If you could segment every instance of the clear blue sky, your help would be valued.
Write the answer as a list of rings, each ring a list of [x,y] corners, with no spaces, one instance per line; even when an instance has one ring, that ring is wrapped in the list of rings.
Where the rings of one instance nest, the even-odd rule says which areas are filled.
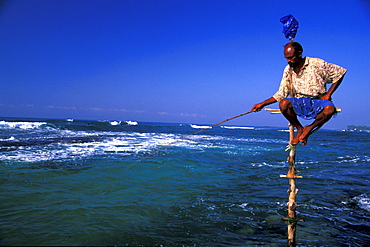
[[[292,13],[301,25],[295,40],[302,44],[305,56],[318,57],[347,68],[348,72],[342,84],[333,96],[334,103],[342,108],[344,112],[327,124],[326,128],[345,128],[349,125],[370,125],[370,117],[368,99],[369,94],[370,0],[305,1],[199,0],[6,0],[0,2],[0,117],[68,118],[102,120],[123,120],[184,123],[212,124],[250,110],[252,105],[272,96],[278,88],[286,62],[283,56],[283,46],[288,40],[283,36],[280,18]],[[280,115],[272,115],[264,111],[239,118],[228,123],[249,126],[286,126],[286,120]],[[277,108],[277,104],[270,106]]]

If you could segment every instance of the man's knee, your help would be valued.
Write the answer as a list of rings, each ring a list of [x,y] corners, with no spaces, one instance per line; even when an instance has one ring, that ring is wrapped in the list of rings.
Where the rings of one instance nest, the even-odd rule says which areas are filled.
[[[331,116],[336,112],[336,108],[332,105],[328,105],[324,107],[323,112],[325,115]]]
[[[336,112],[336,108],[335,107],[331,105],[326,105],[328,106],[325,106],[321,112],[314,118],[317,120],[324,120],[325,122],[329,120],[334,114]]]
[[[287,109],[292,107],[290,100],[286,99],[284,99],[279,102],[279,107],[282,112],[286,111]]]

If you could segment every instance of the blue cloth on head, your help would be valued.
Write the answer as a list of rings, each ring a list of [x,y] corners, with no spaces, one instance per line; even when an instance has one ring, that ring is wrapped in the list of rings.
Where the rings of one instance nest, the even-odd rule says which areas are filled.
[[[302,98],[298,98],[292,97],[294,98],[288,98],[292,104],[294,112],[300,117],[309,120],[313,119],[322,111],[324,107],[328,105],[332,105],[334,108],[334,104],[331,101],[322,99]]]
[[[283,23],[283,32],[286,38],[290,39],[294,39],[297,33],[297,32],[299,25],[298,21],[290,14],[290,15],[285,16],[280,19],[280,22]]]

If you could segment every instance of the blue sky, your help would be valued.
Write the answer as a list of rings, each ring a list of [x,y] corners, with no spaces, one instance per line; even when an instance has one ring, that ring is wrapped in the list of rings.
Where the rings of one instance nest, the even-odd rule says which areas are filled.
[[[278,88],[286,62],[283,56],[283,46],[287,41],[282,32],[281,17],[292,13],[301,25],[295,40],[303,45],[304,55],[320,58],[347,68],[348,72],[342,84],[333,96],[334,103],[343,109],[342,113],[327,124],[326,128],[342,129],[350,125],[370,125],[368,99],[370,87],[368,76],[370,37],[370,0],[301,1],[195,0],[21,0],[5,0],[0,3],[0,117],[62,118],[102,120],[131,120],[135,121],[212,124],[250,110],[252,105],[272,96]],[[249,126],[286,126],[286,120],[280,115],[271,115],[265,111],[245,116],[228,123]],[[278,108],[277,104],[270,107]]]

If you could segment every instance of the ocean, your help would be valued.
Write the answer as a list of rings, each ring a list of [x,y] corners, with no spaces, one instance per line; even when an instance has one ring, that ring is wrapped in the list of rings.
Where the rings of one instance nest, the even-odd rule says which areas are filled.
[[[287,222],[281,219],[287,216],[288,180],[279,176],[287,173],[287,147],[289,135],[288,128],[245,126],[225,125],[217,126],[182,140],[186,136],[201,129],[203,125],[135,122],[131,121],[95,121],[1,118],[0,123],[0,172],[1,176],[0,207],[0,245],[12,245],[43,246],[47,245],[94,246],[287,246]],[[327,130],[323,129],[311,136],[307,146],[297,145],[296,166],[303,178],[297,180],[297,217],[305,221],[297,224],[297,246],[370,246],[370,131]]]

